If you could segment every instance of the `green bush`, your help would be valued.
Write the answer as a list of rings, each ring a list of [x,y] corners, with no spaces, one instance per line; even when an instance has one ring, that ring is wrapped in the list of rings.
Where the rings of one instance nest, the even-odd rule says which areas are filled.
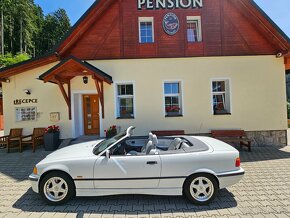
[[[26,53],[18,54],[14,56],[10,53],[5,54],[7,55],[0,55],[0,68],[6,67],[29,59],[32,58],[27,54]]]

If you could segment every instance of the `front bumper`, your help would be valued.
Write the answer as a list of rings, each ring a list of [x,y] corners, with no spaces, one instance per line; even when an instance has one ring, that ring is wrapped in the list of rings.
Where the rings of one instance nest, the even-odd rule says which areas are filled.
[[[235,171],[228,172],[224,173],[221,173],[217,175],[220,185],[220,189],[222,189],[233,185],[237,183],[241,180],[245,173],[244,169],[240,168],[239,170]]]
[[[34,192],[39,193],[38,187],[39,177],[38,175],[32,174],[29,176],[29,179],[31,183],[32,188]]]

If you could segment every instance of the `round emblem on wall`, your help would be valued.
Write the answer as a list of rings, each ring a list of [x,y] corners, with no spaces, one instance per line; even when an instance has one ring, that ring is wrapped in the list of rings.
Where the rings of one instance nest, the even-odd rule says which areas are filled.
[[[169,13],[168,13],[164,16],[163,21],[163,28],[166,33],[170,35],[173,35],[177,33],[179,29],[179,21],[178,16],[171,12]]]

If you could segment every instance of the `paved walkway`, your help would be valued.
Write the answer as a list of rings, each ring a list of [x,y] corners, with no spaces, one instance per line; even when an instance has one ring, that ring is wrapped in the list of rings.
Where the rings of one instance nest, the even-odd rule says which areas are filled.
[[[290,217],[290,147],[279,150],[271,147],[265,147],[261,148],[253,148],[252,154],[241,150],[242,166],[246,171],[246,175],[240,183],[226,190],[221,190],[216,199],[211,205],[203,207],[190,204],[181,197],[140,196],[134,195],[105,197],[83,198],[77,198],[65,205],[57,207],[48,206],[43,203],[39,196],[32,191],[27,177],[31,172],[34,165],[40,160],[45,157],[48,153],[39,148],[34,155],[30,149],[21,153],[14,153],[8,154],[0,150],[0,217],[100,217],[104,218],[113,217],[117,218],[122,217],[156,218],[161,217],[235,217]]]

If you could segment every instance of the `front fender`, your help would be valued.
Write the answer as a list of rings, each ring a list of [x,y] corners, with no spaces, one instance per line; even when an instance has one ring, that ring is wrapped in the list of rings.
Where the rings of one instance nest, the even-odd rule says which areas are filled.
[[[50,171],[62,171],[70,175],[70,173],[69,169],[66,165],[62,164],[54,164],[43,168],[43,170],[42,170],[40,175],[41,177],[45,174]]]

